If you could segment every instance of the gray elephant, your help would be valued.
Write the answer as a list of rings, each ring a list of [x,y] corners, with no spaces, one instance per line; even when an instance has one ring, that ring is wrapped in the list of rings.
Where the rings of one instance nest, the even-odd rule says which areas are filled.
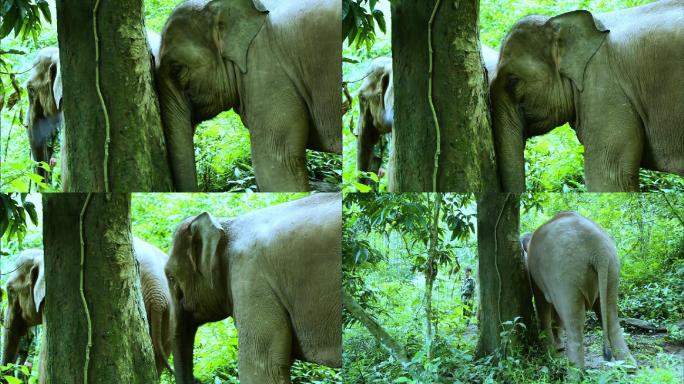
[[[580,368],[584,368],[584,334],[585,314],[587,309],[593,309],[599,317],[602,325],[604,340],[604,358],[609,361],[613,358],[626,361],[636,367],[636,362],[633,358],[625,341],[619,323],[617,304],[620,266],[616,248],[611,238],[594,222],[574,212],[561,212],[534,232],[523,236],[521,242],[533,290],[538,317],[541,323],[541,328],[547,332],[550,345],[558,349],[560,329],[564,329],[566,334],[566,351],[569,361]]]
[[[62,123],[61,103],[62,95],[62,84],[59,63],[59,52],[57,47],[48,47],[40,50],[33,61],[33,67],[26,85],[28,94],[29,104],[24,123],[27,129],[32,156],[34,161],[47,163],[51,168],[55,166],[54,152],[56,143],[59,137]],[[38,165],[35,172],[44,178],[45,182],[49,184],[51,180],[50,172]]]
[[[555,17],[527,16],[513,26],[503,42],[496,75],[490,87],[493,112],[493,127],[497,159],[504,191],[520,192],[525,189],[524,150],[526,139],[542,134],[569,122],[584,147],[586,189],[593,191],[636,191],[639,187],[638,173],[640,167],[672,173],[684,176],[684,111],[681,107],[684,103],[684,72],[681,64],[684,60],[684,17],[684,0],[662,0],[642,6],[594,16],[589,11],[572,11]]]
[[[61,128],[63,121],[61,106],[62,94],[62,84],[59,60],[59,51],[57,47],[45,47],[38,52],[33,62],[33,68],[26,84],[28,94],[29,104],[24,124],[27,129],[32,155],[34,161],[47,163],[51,169],[56,165],[55,154],[57,144],[61,135]],[[147,30],[147,36],[153,60],[157,60],[159,53],[161,38],[159,34]],[[69,174],[66,156],[61,155],[61,184],[64,191],[69,191]],[[41,167],[36,167],[36,173],[43,177],[48,185],[51,181],[51,173]]]
[[[393,179],[394,159],[391,152],[394,145],[392,139],[387,140],[383,136],[392,132],[394,120],[394,90],[392,64],[392,59],[388,57],[379,57],[372,61],[358,94],[359,116],[357,126],[357,170],[363,172],[372,172],[379,174],[385,145],[389,147],[390,157],[388,168],[389,192],[394,191]],[[485,66],[491,80],[494,76],[498,59],[498,52],[482,44],[481,50]],[[363,177],[360,181],[370,186],[371,180]],[[378,146],[381,141],[383,148],[379,150]]]
[[[7,283],[8,308],[5,316],[2,352],[2,365],[16,360],[20,340],[27,332],[29,327],[43,323],[43,302],[45,295],[45,285],[43,263],[43,250],[31,249],[22,252],[17,259],[14,272],[10,276]],[[157,371],[160,375],[164,368],[171,369],[168,363],[168,351],[172,350],[171,317],[171,298],[164,272],[164,266],[169,258],[166,254],[153,246],[139,239],[134,239],[134,253],[139,266],[141,288],[154,351]],[[40,359],[44,359],[42,347]],[[47,377],[41,373],[41,379]]]
[[[193,136],[196,125],[226,110],[234,109],[250,132],[252,160],[258,185],[261,191],[305,191],[309,189],[305,152],[307,148],[319,151],[341,153],[341,30],[339,26],[342,11],[338,0],[304,0],[273,2],[265,5],[258,0],[187,1],[175,9],[167,22],[162,35],[161,57],[157,76],[166,141],[175,187],[179,191],[196,191],[197,183]]]
[[[165,269],[172,292],[175,324],[174,361],[176,384],[193,383],[193,345],[198,326],[233,316],[238,333],[238,370],[241,384],[277,384],[290,383],[290,368],[294,358],[338,368],[341,363],[341,194],[317,194],[305,198],[255,211],[234,219],[216,219],[206,212],[183,221],[175,230],[170,259]]]

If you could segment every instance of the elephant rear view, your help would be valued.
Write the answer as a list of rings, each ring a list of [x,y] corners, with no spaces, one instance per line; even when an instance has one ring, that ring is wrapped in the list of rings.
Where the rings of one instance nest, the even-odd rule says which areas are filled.
[[[342,153],[341,109],[341,5],[337,0],[303,0],[262,3],[258,0],[201,0],[184,2],[174,10],[163,31],[157,80],[159,84],[161,108],[170,162],[175,186],[178,191],[195,191],[197,187],[193,137],[196,125],[224,111],[234,109],[250,132],[252,161],[258,185],[261,191],[304,191],[309,189],[305,152],[307,148],[320,151]]]
[[[585,317],[586,309],[593,309],[601,319],[604,338],[604,357],[609,360],[613,357],[617,360],[626,360],[636,365],[626,344],[619,324],[617,305],[620,266],[615,246],[611,238],[594,222],[578,214],[571,212],[561,212],[530,235],[522,237],[522,244],[527,256],[527,263],[532,283],[538,316],[547,335],[552,343],[557,343],[554,322],[559,321],[565,330],[567,335],[566,348],[568,359],[578,367],[584,368],[584,348],[583,344]]]
[[[175,331],[174,346],[174,363],[176,382],[180,384],[193,383],[193,343],[198,326],[233,316],[238,333],[238,363],[239,379],[242,384],[277,384],[290,383],[290,369],[294,359],[341,367],[341,194],[317,194],[312,196],[252,212],[234,219],[218,220],[206,212],[183,221],[174,232],[172,251],[166,270],[173,298]]]

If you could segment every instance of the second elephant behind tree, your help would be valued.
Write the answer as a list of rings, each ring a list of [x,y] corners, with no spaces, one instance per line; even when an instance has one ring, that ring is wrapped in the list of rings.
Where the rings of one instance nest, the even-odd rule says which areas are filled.
[[[43,323],[43,308],[45,292],[45,280],[43,265],[43,250],[31,249],[22,252],[17,258],[16,269],[10,276],[7,283],[7,296],[8,306],[3,325],[2,365],[15,361],[20,340],[27,332],[29,327]],[[166,254],[153,246],[134,237],[134,251],[140,272],[140,282],[156,364],[157,371],[160,375],[164,368],[171,370],[167,360],[172,347],[171,320],[171,297],[163,268],[168,258]],[[41,361],[45,358],[41,352]],[[41,380],[46,376],[41,374]],[[41,369],[45,366],[41,363]]]

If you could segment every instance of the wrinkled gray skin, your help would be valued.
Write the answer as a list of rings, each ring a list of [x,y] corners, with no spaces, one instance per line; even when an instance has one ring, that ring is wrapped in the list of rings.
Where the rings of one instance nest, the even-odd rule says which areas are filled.
[[[54,166],[52,139],[58,135],[62,122],[62,114],[60,109],[62,94],[62,84],[59,66],[59,52],[57,47],[48,47],[40,50],[33,61],[33,67],[26,85],[28,94],[29,104],[24,123],[28,133],[32,156],[34,161],[48,163],[51,167]],[[38,165],[34,171],[45,179],[46,183],[50,183],[50,173]]]
[[[8,303],[3,332],[2,365],[16,360],[19,341],[26,333],[29,327],[43,323],[42,306],[45,294],[45,288],[43,269],[43,250],[31,249],[22,252],[16,260],[15,270],[7,281]],[[152,340],[157,370],[160,374],[165,367],[171,371],[168,361],[168,353],[171,349],[172,336],[171,332],[171,298],[164,271],[168,256],[162,251],[139,239],[134,239],[134,251],[139,264],[141,288]],[[43,358],[44,347],[41,351],[41,370]],[[41,374],[41,379],[47,376]]]
[[[388,57],[379,57],[372,61],[358,95],[359,115],[357,126],[357,170],[365,172],[373,172],[378,174],[381,163],[373,160],[373,149],[378,143],[382,135],[390,133],[393,127],[394,117],[393,105],[394,101],[392,59]],[[494,76],[498,59],[498,53],[489,47],[482,45],[481,50],[489,80]],[[394,168],[393,157],[390,153],[390,163],[388,167],[388,176],[391,184],[395,177],[391,177]],[[363,178],[359,181],[369,185],[371,180]],[[390,185],[388,189],[393,192],[394,186]],[[391,151],[394,146],[392,141],[389,147]]]
[[[196,125],[226,110],[235,109],[250,132],[252,161],[260,191],[305,191],[309,189],[306,164],[305,149],[341,153],[341,31],[339,27],[342,12],[338,0],[304,0],[262,3],[257,0],[186,1],[175,9],[167,22],[162,35],[161,57],[157,78],[167,146],[175,187],[179,191],[197,191],[197,184],[193,137]]]
[[[63,121],[61,108],[62,92],[62,84],[59,60],[59,51],[57,47],[47,47],[40,50],[35,57],[32,70],[26,85],[29,100],[29,104],[24,124],[27,129],[33,158],[37,162],[46,162],[53,168],[55,164],[54,153],[55,149],[51,140],[55,136],[59,134]],[[158,58],[161,40],[160,34],[147,30],[148,41],[154,61]],[[66,156],[61,156],[61,184],[64,191],[69,191],[69,174]],[[42,168],[36,166],[36,173],[44,177],[46,183],[50,183],[50,174]],[[64,149],[65,143],[61,143]]]
[[[525,189],[523,153],[526,139],[549,131],[569,122],[585,149],[585,176],[587,189],[591,191],[634,191],[638,189],[638,172],[640,167],[684,175],[684,108],[684,74],[682,70],[684,38],[684,0],[663,0],[646,5],[605,14],[593,15],[586,11],[574,11],[554,17],[528,16],[514,25],[503,42],[496,76],[491,85],[494,136],[502,186],[505,191],[520,192]]]
[[[533,235],[527,234],[522,237],[521,243],[526,256],[527,266],[531,279],[537,313],[543,330],[547,332],[551,347],[558,349],[560,345],[560,328],[564,329],[566,334],[566,351],[568,359],[579,368],[584,368],[584,327],[586,310],[593,309],[601,321],[604,338],[604,358],[609,361],[613,358],[626,361],[636,368],[636,362],[631,355],[620,328],[617,307],[620,264],[613,241],[596,223],[574,212],[562,212],[536,230]]]
[[[175,324],[174,361],[176,384],[193,383],[193,345],[196,332],[200,325],[233,316],[238,332],[239,361],[238,366],[240,382],[244,384],[276,384],[290,383],[290,369],[294,359],[341,367],[341,194],[317,194],[305,198],[255,211],[232,220],[216,219],[206,212],[183,221],[175,231],[170,259],[165,269],[172,292]]]

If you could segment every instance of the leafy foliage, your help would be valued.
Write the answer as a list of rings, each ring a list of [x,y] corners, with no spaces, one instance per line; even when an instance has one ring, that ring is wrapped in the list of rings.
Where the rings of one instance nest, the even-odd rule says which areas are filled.
[[[381,32],[386,33],[386,26],[385,17],[383,11],[376,7],[378,0],[342,0],[342,36],[351,45],[355,43],[357,47],[365,44],[369,48],[372,46],[375,39],[375,25]]]
[[[0,8],[0,20],[3,20],[0,24],[0,39],[4,38],[14,31],[14,36],[25,40],[30,34],[36,41],[41,28],[41,15],[49,24],[51,21],[51,12],[47,0],[6,0]]]
[[[5,238],[9,240],[16,238],[20,245],[27,231],[27,217],[33,225],[38,225],[38,216],[35,205],[32,201],[27,200],[27,194],[9,193],[0,193],[0,238]],[[0,255],[4,256],[8,254],[0,248]]]

